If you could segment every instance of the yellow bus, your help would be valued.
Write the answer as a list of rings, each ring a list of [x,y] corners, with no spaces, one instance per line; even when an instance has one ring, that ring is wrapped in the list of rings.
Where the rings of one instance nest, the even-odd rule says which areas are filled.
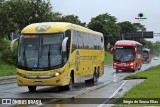
[[[27,26],[22,30],[19,38],[12,41],[11,44],[11,49],[13,52],[13,46],[16,41],[19,41],[18,50],[17,76],[16,78],[18,86],[28,86],[29,91],[36,91],[36,86],[57,86],[69,89],[72,88],[73,84],[81,81],[88,80],[93,83],[97,82],[98,78],[104,74],[104,39],[102,33],[96,32],[81,26],[69,23],[63,22],[43,22],[41,23],[37,23],[31,24]]]

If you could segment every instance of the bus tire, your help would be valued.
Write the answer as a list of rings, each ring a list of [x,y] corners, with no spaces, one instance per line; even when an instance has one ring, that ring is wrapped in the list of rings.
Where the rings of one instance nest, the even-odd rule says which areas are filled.
[[[141,63],[138,69],[139,70],[141,70],[142,64],[143,63]]]
[[[36,90],[36,86],[28,86],[29,91],[31,92],[35,92]]]
[[[97,82],[100,76],[100,67],[98,67],[97,74]]]
[[[72,90],[73,89],[74,79],[74,72],[71,72],[70,79],[70,81],[68,85],[63,86],[59,86],[59,91],[68,90]]]
[[[135,72],[137,70],[133,69],[132,68],[131,72]]]
[[[116,69],[116,73],[120,72],[118,71],[120,70]]]
[[[98,70],[97,71],[95,67],[93,77],[91,80],[91,82],[94,86],[98,81],[98,77],[99,79],[98,75],[98,73],[99,75]]]
[[[74,77],[72,73],[70,76],[70,81],[68,85],[66,85],[66,89],[68,90],[72,90],[73,88],[74,81]]]

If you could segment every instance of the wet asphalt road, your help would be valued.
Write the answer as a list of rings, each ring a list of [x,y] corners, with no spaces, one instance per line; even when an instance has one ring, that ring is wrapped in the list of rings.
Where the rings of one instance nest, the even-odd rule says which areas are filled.
[[[91,91],[94,91],[100,88],[102,88],[108,84],[112,82],[113,83],[118,81],[121,80],[128,75],[129,75],[134,72],[122,72],[116,73],[112,66],[105,66],[105,71],[104,75],[100,78],[98,82],[95,86],[91,86],[87,85],[83,82],[84,83],[79,83],[75,85],[73,89],[70,91],[60,91],[59,92],[58,87],[38,87],[37,91],[33,93],[32,92],[28,92],[28,88],[26,87],[18,87],[16,83],[15,79],[6,80],[2,80],[0,83],[0,98],[69,98],[79,96],[83,94],[87,93]],[[148,64],[143,64],[142,67],[141,71],[144,70],[153,66],[159,65],[160,63],[160,58],[157,60],[152,60],[152,62]],[[136,71],[136,72],[140,72],[140,71]],[[1,104],[0,106],[2,106]]]

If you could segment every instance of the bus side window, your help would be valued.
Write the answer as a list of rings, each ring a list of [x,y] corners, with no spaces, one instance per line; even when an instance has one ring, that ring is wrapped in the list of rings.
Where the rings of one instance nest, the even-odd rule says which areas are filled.
[[[98,42],[98,37],[95,35],[93,36],[94,40],[94,49],[97,50],[98,50],[98,45],[97,40]]]
[[[86,33],[84,33],[84,40],[83,38],[84,42],[84,49],[89,49],[89,43],[90,43],[88,34]]]
[[[94,40],[92,35],[88,33],[88,39],[89,47],[90,49],[94,49],[94,45],[93,47],[94,43]]]
[[[101,37],[101,41],[103,44],[103,37]]]
[[[84,44],[83,41],[83,33],[79,32],[78,33],[78,47],[79,49],[83,49]]]
[[[72,40],[72,53],[76,48],[77,50],[77,31],[73,31]]]
[[[68,59],[70,51],[70,47],[71,39],[71,31],[69,30],[68,29],[65,33],[65,37],[68,37],[67,46],[67,52],[66,50],[67,54],[67,59]]]

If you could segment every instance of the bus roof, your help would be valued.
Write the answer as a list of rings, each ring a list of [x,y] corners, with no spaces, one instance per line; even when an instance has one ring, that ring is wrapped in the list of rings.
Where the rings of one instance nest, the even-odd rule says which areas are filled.
[[[151,51],[151,50],[147,48],[143,48],[143,51],[149,51],[147,52]]]
[[[131,40],[120,40],[116,42],[115,45],[116,46],[130,46],[143,45],[139,43],[139,42]]]
[[[56,33],[65,32],[66,30],[70,30],[70,29],[84,32],[91,33],[97,35],[103,36],[102,33],[94,31],[84,27],[70,23],[64,22],[40,22],[42,23],[37,23],[31,24],[25,27],[21,32],[23,34],[35,34],[50,33]]]

